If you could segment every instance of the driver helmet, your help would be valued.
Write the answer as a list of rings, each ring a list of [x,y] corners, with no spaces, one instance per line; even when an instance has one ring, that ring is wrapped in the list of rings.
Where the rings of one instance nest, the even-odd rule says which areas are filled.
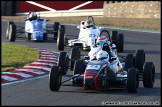
[[[93,22],[90,20],[86,20],[85,22],[85,26],[86,28],[90,28],[94,26]]]
[[[98,37],[96,42],[97,46],[103,46],[105,44],[103,43],[108,43],[108,46],[110,44],[109,41],[110,43],[108,36],[100,36],[102,37]]]
[[[30,10],[28,17],[30,18],[28,19],[36,20],[37,18],[37,12],[36,11],[32,12]]]
[[[107,63],[109,60],[109,55],[106,51],[102,50],[100,50],[97,54],[96,58],[98,59],[96,60],[105,60]]]

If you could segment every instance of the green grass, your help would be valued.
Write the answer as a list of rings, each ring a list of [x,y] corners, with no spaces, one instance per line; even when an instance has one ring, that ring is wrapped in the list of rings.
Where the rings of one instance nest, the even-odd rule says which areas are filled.
[[[11,70],[13,69],[22,67],[28,64],[28,63],[32,63],[33,62],[37,59],[39,58],[39,52],[34,49],[30,48],[26,46],[19,45],[6,43],[2,43],[1,48],[2,46],[2,50],[1,53],[2,51],[1,60],[2,64],[1,67],[1,71],[6,71]]]

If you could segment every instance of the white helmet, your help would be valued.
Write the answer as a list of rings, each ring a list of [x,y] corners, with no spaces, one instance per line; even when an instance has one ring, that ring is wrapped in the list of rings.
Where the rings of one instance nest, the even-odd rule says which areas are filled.
[[[99,47],[94,47],[96,48],[91,48],[91,50],[88,54],[88,55],[90,58],[90,60],[95,60],[98,52],[103,48]]]
[[[101,60],[104,59],[105,61],[109,61],[109,56],[107,52],[103,50],[100,50],[97,54],[97,58],[96,56],[97,60]]]

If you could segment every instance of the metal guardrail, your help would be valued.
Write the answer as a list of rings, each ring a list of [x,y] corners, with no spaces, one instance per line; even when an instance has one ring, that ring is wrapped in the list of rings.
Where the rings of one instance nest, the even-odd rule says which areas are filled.
[[[53,12],[49,11],[40,12],[40,17],[62,17],[77,16],[103,16],[103,9],[88,9],[84,10],[79,10],[65,11],[57,11]],[[23,16],[29,14],[27,13],[16,13],[17,16]]]

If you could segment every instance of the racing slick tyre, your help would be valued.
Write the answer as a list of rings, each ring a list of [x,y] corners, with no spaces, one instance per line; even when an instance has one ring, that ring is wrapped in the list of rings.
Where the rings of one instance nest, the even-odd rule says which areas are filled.
[[[15,42],[16,38],[16,25],[14,24],[10,24],[9,30],[10,28],[9,33],[9,37],[8,38],[10,42]]]
[[[145,88],[153,88],[154,83],[155,79],[155,67],[153,63],[154,62],[145,62],[144,64],[143,77],[143,84]]]
[[[65,37],[64,31],[59,30],[58,33],[57,42],[57,46],[58,50],[63,51],[64,49],[64,35]]]
[[[43,33],[43,40],[47,40],[47,33]]]
[[[51,69],[51,70],[49,74],[49,87],[51,91],[59,91],[61,85],[62,79],[62,75],[61,75],[59,70],[59,66],[53,66]]]
[[[54,33],[54,39],[57,39],[58,35],[58,32],[60,23],[58,22],[54,22],[53,28],[55,32]]]
[[[143,66],[145,61],[145,54],[144,50],[137,50],[136,52],[135,61],[135,65],[138,70],[142,71],[143,70]]]
[[[116,31],[111,31],[111,35],[112,43],[116,45],[117,47],[117,38],[118,32]]]
[[[59,25],[59,30],[61,30],[65,32],[65,26],[63,25]]]
[[[77,47],[73,47],[71,50],[71,56],[70,67],[71,71],[73,71],[75,60],[79,60],[80,58],[80,49]]]
[[[32,33],[27,33],[27,39],[30,40],[31,40]]]
[[[74,65],[73,75],[78,74],[84,73],[84,60],[77,60]]]
[[[9,37],[10,25],[10,24],[14,24],[14,22],[10,21],[8,21],[7,24],[6,35],[6,39],[10,38]]]
[[[124,37],[122,33],[119,33],[117,39],[117,52],[123,52],[124,46]]]
[[[124,69],[127,71],[129,68],[133,68],[134,62],[134,58],[133,54],[127,54],[125,61],[125,65]]]
[[[67,52],[61,52],[59,56],[58,64],[57,65],[61,67],[62,73],[62,75],[66,75],[67,71],[68,71],[69,63],[69,58]]]
[[[130,68],[128,69],[127,78],[127,89],[128,93],[136,93],[137,92],[137,88],[139,84],[139,78],[138,74],[136,70],[136,68]]]

